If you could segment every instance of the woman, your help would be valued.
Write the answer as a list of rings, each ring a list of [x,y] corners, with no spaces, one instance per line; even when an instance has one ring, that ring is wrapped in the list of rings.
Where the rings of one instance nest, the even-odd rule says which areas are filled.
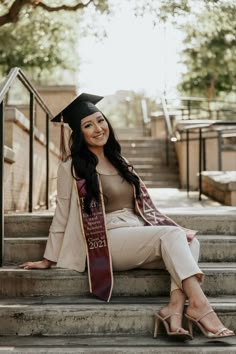
[[[115,137],[112,127],[106,118],[95,105],[103,97],[86,94],[82,94],[52,120],[57,121],[64,119],[72,129],[70,144],[70,158],[59,166],[57,185],[58,190],[56,211],[52,222],[43,261],[35,262],[27,262],[19,266],[25,269],[40,268],[49,268],[54,262],[59,267],[74,269],[83,273],[87,261],[90,291],[101,299],[109,301],[113,284],[112,269],[120,271],[136,268],[158,268],[158,262],[163,261],[171,277],[171,291],[169,304],[161,309],[155,316],[154,338],[156,337],[159,323],[163,322],[168,335],[186,338],[192,338],[192,323],[196,324],[208,338],[220,338],[234,335],[233,331],[224,327],[209,303],[200,286],[203,275],[197,264],[199,252],[199,243],[194,237],[196,231],[181,228],[172,220],[158,211],[151,200],[145,187],[130,165],[120,154],[120,146]],[[182,318],[186,296],[189,302],[185,315],[189,324],[189,331],[182,328]]]

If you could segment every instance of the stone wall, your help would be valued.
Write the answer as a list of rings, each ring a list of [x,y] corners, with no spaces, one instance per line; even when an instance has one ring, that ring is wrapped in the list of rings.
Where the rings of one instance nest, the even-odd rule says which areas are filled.
[[[199,160],[199,145],[198,140],[194,141],[189,141],[189,179],[190,189],[195,190],[198,188],[198,182]],[[180,181],[181,188],[186,188],[186,142],[180,139],[185,139],[185,134],[182,134],[179,141],[175,143],[177,156],[179,165]],[[215,138],[213,139],[206,139],[206,171],[218,171],[218,150],[217,139]],[[222,150],[222,171],[236,171],[236,151]],[[198,134],[191,134],[191,138],[192,137],[198,138]]]
[[[29,120],[20,112],[15,108],[6,108],[5,113],[4,142],[5,147],[4,156],[4,208],[6,212],[15,211],[28,211],[29,173]],[[45,205],[46,157],[45,136],[36,127],[35,131],[34,148],[34,175],[33,198],[33,204],[35,210]],[[57,167],[59,163],[59,150],[52,144],[50,144],[50,155],[49,159],[50,163],[49,178],[49,194],[52,195],[56,192],[56,179]]]

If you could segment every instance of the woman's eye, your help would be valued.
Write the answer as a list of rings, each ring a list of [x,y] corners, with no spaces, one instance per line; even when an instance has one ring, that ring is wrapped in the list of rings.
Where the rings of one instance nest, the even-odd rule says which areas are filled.
[[[105,119],[104,118],[100,118],[98,121],[99,123],[104,121]]]
[[[91,126],[91,124],[87,124],[83,127],[87,128]]]

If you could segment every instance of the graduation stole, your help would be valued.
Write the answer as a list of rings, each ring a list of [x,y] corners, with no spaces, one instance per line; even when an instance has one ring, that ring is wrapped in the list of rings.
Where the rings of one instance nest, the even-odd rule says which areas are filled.
[[[84,199],[86,195],[86,184],[84,179],[79,179],[75,181],[77,189],[81,225],[86,247],[89,284],[90,292],[99,298],[105,301],[109,301],[111,296],[113,285],[113,277],[111,256],[109,251],[109,247],[106,227],[105,222],[105,213],[104,202],[102,197],[102,193],[100,193],[100,199],[98,203],[92,201],[91,206],[91,215],[87,214],[84,209]],[[136,208],[139,214],[146,223],[145,227],[149,225],[156,226],[161,226],[165,225],[170,226],[176,226],[181,228],[185,231],[188,241],[191,241],[197,231],[183,228],[176,223],[171,219],[157,210],[143,182],[140,179],[140,198],[135,198]],[[100,179],[98,178],[100,191],[102,191]],[[135,194],[135,187],[134,189],[134,196]]]
[[[176,226],[184,230],[188,241],[191,242],[191,241],[197,232],[197,231],[189,229],[184,228],[179,225],[170,218],[167,216],[161,213],[155,206],[151,198],[145,185],[141,179],[140,180],[140,198],[135,198],[136,207],[140,215],[144,220],[146,223],[146,225],[159,226]],[[134,189],[134,194],[135,192],[135,187]]]
[[[76,183],[78,194],[80,217],[81,225],[86,247],[88,274],[90,292],[99,298],[105,301],[109,301],[111,296],[113,285],[113,278],[111,257],[109,250],[107,234],[104,215],[105,213],[103,199],[101,193],[99,203],[92,201],[90,206],[91,210],[91,215],[87,214],[84,208],[84,199],[86,195],[86,184],[84,179],[77,179]],[[99,179],[99,186],[101,191],[100,181]]]

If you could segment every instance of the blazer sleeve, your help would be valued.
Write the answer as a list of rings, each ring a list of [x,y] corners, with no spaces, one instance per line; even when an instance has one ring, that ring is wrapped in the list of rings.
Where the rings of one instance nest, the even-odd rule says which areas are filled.
[[[73,182],[73,178],[71,174],[70,168],[68,168],[68,163],[60,163],[57,174],[57,196],[55,213],[49,230],[49,235],[44,255],[44,258],[54,262],[57,262],[60,252],[68,219],[70,208],[71,195],[72,191]]]

